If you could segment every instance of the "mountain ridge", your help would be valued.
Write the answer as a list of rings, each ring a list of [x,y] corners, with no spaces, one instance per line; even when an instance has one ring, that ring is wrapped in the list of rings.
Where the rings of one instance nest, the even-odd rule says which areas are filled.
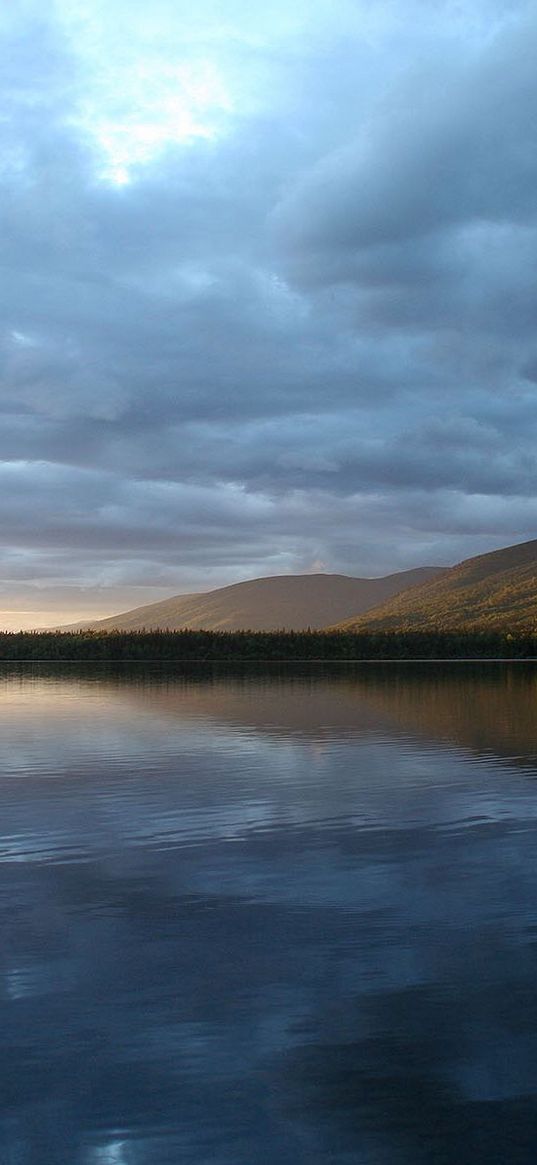
[[[60,630],[125,630],[180,629],[233,631],[238,630],[319,630],[330,621],[334,622],[364,613],[406,588],[442,573],[446,567],[420,567],[372,579],[336,574],[314,574],[270,576],[233,584],[204,593],[172,596],[168,599],[136,608],[105,619],[88,621],[63,626]]]
[[[444,631],[509,630],[527,630],[537,626],[537,540],[531,540],[467,559],[446,570],[437,578],[427,580],[392,597],[373,610],[327,626],[327,630],[350,631],[423,631],[435,629]]]

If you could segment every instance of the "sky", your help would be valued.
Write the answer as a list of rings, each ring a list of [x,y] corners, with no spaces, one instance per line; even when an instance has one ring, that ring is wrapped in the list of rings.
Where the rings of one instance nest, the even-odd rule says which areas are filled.
[[[110,614],[176,593],[195,592],[258,576],[319,570],[371,577],[424,564],[447,564],[536,535],[537,213],[537,5],[519,0],[269,0],[83,0],[12,0],[0,10],[2,276],[0,294],[0,626],[33,627]]]

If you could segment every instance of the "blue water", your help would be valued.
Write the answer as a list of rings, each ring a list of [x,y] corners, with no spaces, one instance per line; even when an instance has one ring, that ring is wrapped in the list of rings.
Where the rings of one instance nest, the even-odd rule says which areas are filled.
[[[240,670],[4,666],[0,674],[1,775],[0,780],[0,1009],[3,1052],[0,1069],[0,1162],[4,1165],[386,1165],[517,1165],[537,1159],[537,667],[533,665],[424,665]]]

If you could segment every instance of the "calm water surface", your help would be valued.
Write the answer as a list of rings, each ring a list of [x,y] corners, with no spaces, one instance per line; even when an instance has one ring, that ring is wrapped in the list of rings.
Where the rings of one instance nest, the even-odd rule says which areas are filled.
[[[537,665],[421,665],[222,671],[11,666],[0,671],[0,723],[3,762],[0,783],[0,999],[3,1052],[0,1068],[0,1162],[4,1165],[415,1165],[517,1165],[537,1160]]]

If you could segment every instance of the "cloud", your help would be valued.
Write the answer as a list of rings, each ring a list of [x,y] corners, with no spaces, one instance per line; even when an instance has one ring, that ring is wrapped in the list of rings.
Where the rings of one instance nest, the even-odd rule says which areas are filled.
[[[310,253],[317,247],[346,253],[411,239],[418,240],[456,224],[534,222],[535,206],[532,191],[536,178],[535,143],[535,117],[537,102],[533,65],[537,30],[534,17],[521,20],[487,47],[447,60],[415,61],[356,129],[349,142],[321,157],[298,181],[273,212],[287,243]]]
[[[63,0],[46,14],[30,2],[1,17],[8,63],[3,79],[3,285],[0,294],[0,468],[4,606],[17,596],[21,563],[30,563],[36,588],[52,579],[118,601],[140,588],[140,602],[169,593],[325,563],[327,569],[371,574],[432,561],[446,562],[534,534],[537,217],[535,213],[537,93],[534,71],[537,25],[532,4],[324,3],[289,5],[273,0],[259,12],[240,0],[228,5],[161,3],[106,6],[94,0],[85,9]],[[201,132],[185,132],[189,116]]]

